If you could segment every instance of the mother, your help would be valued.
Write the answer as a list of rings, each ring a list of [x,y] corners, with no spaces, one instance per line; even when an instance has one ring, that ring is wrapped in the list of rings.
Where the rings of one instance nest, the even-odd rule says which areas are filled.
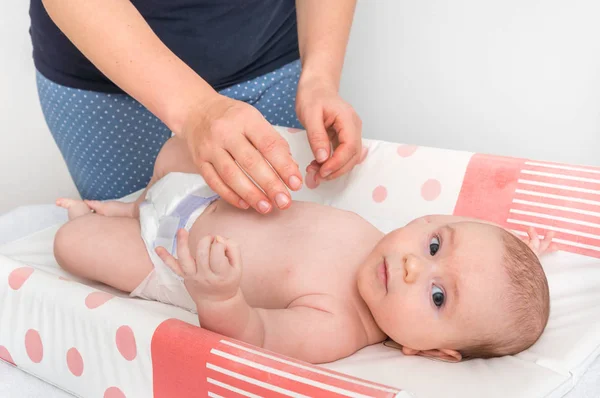
[[[320,178],[331,179],[346,173],[357,163],[361,149],[361,121],[352,108],[338,94],[341,71],[356,0],[76,0],[30,0],[31,30],[40,100],[45,118],[80,193],[84,199],[108,199],[123,196],[144,187],[150,179],[154,161],[159,150],[172,133],[185,139],[198,170],[213,190],[234,206],[245,209],[251,207],[264,214],[271,211],[274,204],[283,209],[291,204],[288,188],[298,191],[302,184],[302,176],[284,140],[270,124],[307,128],[309,142],[316,160],[311,168]],[[335,150],[331,156],[330,140],[335,141]]]

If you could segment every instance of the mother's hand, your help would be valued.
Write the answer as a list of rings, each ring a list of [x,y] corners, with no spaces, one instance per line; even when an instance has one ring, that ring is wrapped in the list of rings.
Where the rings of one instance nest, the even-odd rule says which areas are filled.
[[[182,136],[186,141],[194,162],[200,173],[212,189],[230,204],[239,208],[246,209],[251,206],[261,213],[268,213],[275,203],[280,210],[290,206],[291,200],[288,189],[297,190],[302,187],[302,176],[297,165],[291,155],[289,145],[255,108],[245,103],[218,94],[191,110],[183,128]]]
[[[334,179],[348,172],[359,162],[362,148],[361,132],[362,128],[362,122],[352,106],[341,98],[336,87],[316,78],[306,78],[302,75],[298,87],[296,109],[299,120],[307,130],[308,139],[316,161],[307,167],[308,176],[312,172],[316,172],[315,179],[316,184],[321,179],[329,180]],[[331,145],[335,149],[331,157]]]

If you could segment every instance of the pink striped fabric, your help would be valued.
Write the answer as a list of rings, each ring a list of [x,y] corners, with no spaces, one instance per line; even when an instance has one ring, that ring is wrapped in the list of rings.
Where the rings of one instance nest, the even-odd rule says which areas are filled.
[[[198,396],[221,397],[356,397],[395,397],[401,390],[394,388],[363,380],[289,358],[221,336],[205,330],[174,319],[166,321],[156,329],[152,342],[154,397],[187,397]]]
[[[555,163],[539,162],[483,155],[474,155],[469,164],[454,214],[475,217],[495,222],[525,237],[528,227],[534,227],[542,237],[549,231],[555,231],[556,237],[554,241],[559,249],[593,257],[600,258],[600,169],[591,167],[578,167]]]

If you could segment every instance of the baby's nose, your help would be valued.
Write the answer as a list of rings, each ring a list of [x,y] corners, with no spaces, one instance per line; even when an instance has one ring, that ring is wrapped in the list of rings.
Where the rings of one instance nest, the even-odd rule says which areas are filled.
[[[407,254],[404,258],[404,281],[407,283],[412,283],[418,280],[419,276],[422,271],[423,267],[423,263],[418,257],[411,254]]]

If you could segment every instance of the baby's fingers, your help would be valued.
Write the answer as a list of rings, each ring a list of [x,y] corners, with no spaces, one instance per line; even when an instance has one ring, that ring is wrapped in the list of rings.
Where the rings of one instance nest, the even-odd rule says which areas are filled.
[[[155,252],[161,259],[174,273],[183,278],[185,277],[184,272],[180,266],[178,260],[173,257],[164,247],[159,246],[155,248]]]
[[[193,275],[197,273],[196,265],[192,256],[191,255],[188,242],[189,234],[185,229],[180,229],[177,233],[177,251],[178,261],[181,267],[186,275]]]
[[[540,245],[540,241],[538,237],[537,231],[532,227],[530,227],[527,232],[530,239],[528,246],[536,253],[539,253]]]
[[[242,262],[241,256],[241,252],[238,243],[230,239],[223,239],[226,246],[225,254],[228,259],[231,266],[237,269],[241,268]]]
[[[196,259],[197,269],[201,271],[210,273],[210,258],[211,248],[214,238],[211,236],[206,236],[199,240],[196,255]]]
[[[228,259],[225,253],[226,248],[224,239],[217,236],[213,242],[210,253],[210,267],[213,272],[218,275],[222,276],[227,274],[231,267]]]
[[[540,244],[540,253],[548,252],[556,250],[556,249],[555,245],[552,245],[552,240],[553,240],[555,236],[555,232],[553,231],[548,231]]]

